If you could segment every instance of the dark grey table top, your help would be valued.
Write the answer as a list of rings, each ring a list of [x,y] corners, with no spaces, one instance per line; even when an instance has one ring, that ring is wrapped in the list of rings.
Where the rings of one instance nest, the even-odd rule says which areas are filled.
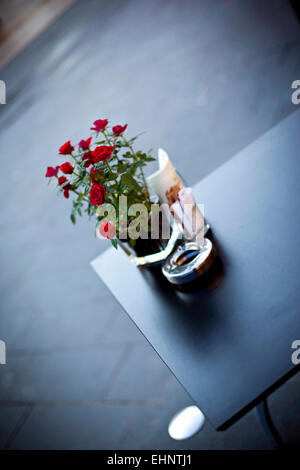
[[[291,361],[291,344],[296,339],[300,339],[299,282],[300,271],[298,242],[299,238],[300,191],[300,112],[296,111],[195,186],[194,193],[198,203],[204,203],[206,216],[213,228],[213,234],[222,262],[212,277],[190,293],[173,288],[161,275],[159,270],[138,270],[120,250],[109,249],[92,262],[93,267],[130,317],[217,430],[225,428],[256,404],[258,400],[282,383],[298,369]]]

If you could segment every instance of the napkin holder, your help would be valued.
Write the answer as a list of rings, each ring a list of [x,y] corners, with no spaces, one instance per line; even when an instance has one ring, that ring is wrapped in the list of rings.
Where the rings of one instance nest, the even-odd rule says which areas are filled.
[[[173,231],[171,238],[164,253],[152,255],[151,256],[162,264],[162,273],[167,278],[170,283],[179,285],[188,283],[201,276],[210,269],[216,257],[214,247],[211,241],[206,236],[210,229],[197,205],[194,200],[191,189],[186,187],[171,162],[166,152],[159,148],[158,156],[159,166],[159,170],[147,178],[148,183],[161,202],[166,204],[174,218]],[[171,242],[175,231],[176,243]],[[178,236],[183,234],[183,240]]]

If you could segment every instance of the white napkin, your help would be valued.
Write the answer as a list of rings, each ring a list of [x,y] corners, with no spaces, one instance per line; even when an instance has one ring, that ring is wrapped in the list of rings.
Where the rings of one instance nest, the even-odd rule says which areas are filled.
[[[184,187],[183,183],[170,160],[167,153],[164,150],[160,149],[158,151],[158,156],[159,170],[147,177],[147,181],[149,185],[162,203],[166,203],[170,205],[169,200],[166,193],[172,188],[179,191],[180,189]]]
[[[183,183],[167,154],[164,150],[159,149],[158,154],[159,170],[154,173],[147,178],[147,182],[159,199],[161,203],[168,204],[169,210],[173,213],[176,220],[182,225],[187,239],[191,240],[195,240],[199,243],[203,243],[204,221],[203,216],[194,200],[191,188],[185,188]]]

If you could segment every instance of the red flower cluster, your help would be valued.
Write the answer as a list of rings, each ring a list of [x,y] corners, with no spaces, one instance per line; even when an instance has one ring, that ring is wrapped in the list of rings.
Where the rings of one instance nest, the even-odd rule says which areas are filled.
[[[61,171],[65,174],[72,174],[74,169],[73,165],[68,162],[63,163],[60,167]]]
[[[90,190],[89,197],[92,204],[93,205],[102,205],[104,202],[105,197],[106,193],[106,189],[105,186],[94,183],[91,188]]]
[[[91,130],[96,130],[94,131],[99,132],[105,129],[108,123],[108,120],[106,119],[102,120],[100,119],[93,122],[94,126],[95,127],[91,127]]]
[[[70,139],[59,148],[58,153],[65,156],[64,160],[68,160],[57,166],[48,166],[45,177],[57,180],[58,190],[62,192],[65,198],[69,198],[69,191],[73,193],[74,198],[71,215],[71,220],[75,225],[77,214],[81,216],[85,210],[90,215],[99,216],[97,207],[103,205],[106,201],[115,206],[125,186],[125,175],[129,175],[138,182],[138,188],[141,180],[145,181],[143,170],[143,159],[145,154],[133,150],[131,144],[135,139],[127,141],[123,136],[129,124],[110,126],[108,119],[97,119],[91,128],[93,132],[91,137],[79,141],[77,145],[73,146]],[[118,232],[118,221],[115,226],[105,219],[97,230],[98,236],[112,240],[112,244],[116,246],[115,238]],[[150,197],[145,182],[145,200],[150,201]],[[140,192],[134,187],[132,191],[134,197],[140,197]],[[99,133],[103,134],[98,138]]]
[[[116,147],[111,146],[107,146],[103,145],[104,146],[99,146],[94,149],[91,153],[92,157],[92,162],[95,163],[102,161],[107,161],[111,156],[115,148]]]
[[[54,167],[48,167],[46,173],[45,177],[51,177],[56,176],[60,167],[61,166],[58,166]]]
[[[69,140],[59,148],[59,154],[62,155],[67,155],[71,154],[74,150],[74,148],[71,144],[70,140]]]
[[[125,126],[117,125],[112,128],[112,129],[114,136],[118,137],[121,133],[125,132],[125,131],[127,128],[128,124],[123,125]]]

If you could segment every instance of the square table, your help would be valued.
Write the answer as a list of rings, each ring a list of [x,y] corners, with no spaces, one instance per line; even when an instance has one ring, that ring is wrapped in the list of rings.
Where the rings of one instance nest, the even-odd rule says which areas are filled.
[[[300,273],[298,245],[300,225],[300,110],[296,111],[202,180],[193,188],[195,199],[205,206],[205,216],[210,224],[222,265],[222,275],[215,284],[202,285],[190,292],[183,291],[168,283],[158,270],[137,269],[122,251],[110,248],[91,263],[93,267],[126,312],[216,429],[224,430],[300,369],[291,361],[293,340],[300,339],[299,283]]]

